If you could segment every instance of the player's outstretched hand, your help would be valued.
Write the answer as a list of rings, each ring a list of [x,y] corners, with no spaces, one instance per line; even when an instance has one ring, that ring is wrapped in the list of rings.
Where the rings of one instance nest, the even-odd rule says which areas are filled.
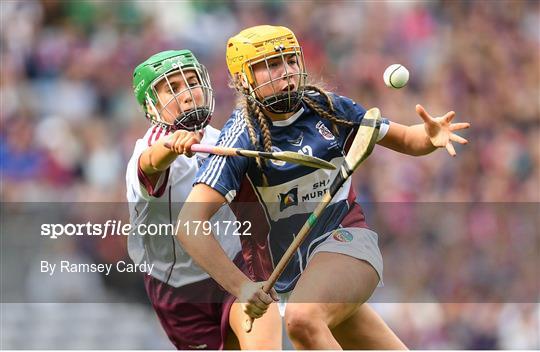
[[[248,282],[242,286],[240,295],[238,299],[241,304],[243,311],[248,317],[244,328],[248,333],[251,329],[253,320],[262,317],[267,310],[270,304],[279,300],[277,293],[272,287],[271,291],[268,294],[263,291],[264,282]]]
[[[189,157],[193,156],[193,153],[191,151],[191,146],[196,143],[200,142],[203,136],[202,131],[192,132],[184,130],[178,130],[165,138],[164,146],[179,155],[183,154]]]
[[[435,118],[428,114],[420,104],[416,104],[416,113],[421,117],[424,122],[425,130],[433,146],[440,148],[445,147],[448,152],[451,156],[455,156],[456,152],[451,142],[456,142],[462,144],[469,143],[466,139],[453,132],[471,127],[469,123],[451,123],[452,119],[456,116],[454,111],[447,112],[444,116]]]

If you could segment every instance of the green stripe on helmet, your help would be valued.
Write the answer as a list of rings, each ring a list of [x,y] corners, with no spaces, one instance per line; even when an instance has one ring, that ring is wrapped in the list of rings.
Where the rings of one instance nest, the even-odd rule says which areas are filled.
[[[155,54],[137,66],[133,73],[133,91],[137,101],[142,107],[146,116],[151,122],[175,129],[195,130],[203,128],[209,123],[215,105],[210,79],[206,69],[196,58],[190,50],[170,50]],[[157,108],[159,99],[157,95],[156,86],[161,80],[165,79],[172,93],[173,90],[167,77],[180,72],[183,79],[183,84],[187,88],[179,92],[173,92],[173,97],[165,103],[161,102]],[[193,91],[184,74],[187,70],[195,72],[199,84],[192,89],[201,89],[203,102],[194,102],[194,107],[184,111],[177,97],[187,92],[193,97]],[[167,122],[161,114],[170,104],[177,104],[181,111],[171,122],[170,116]]]
[[[146,93],[151,98],[154,103],[157,103],[157,98],[151,88],[154,81],[165,74],[175,69],[183,69],[189,67],[194,67],[200,65],[196,58],[190,50],[168,50],[153,55],[136,67],[133,73],[133,90],[137,101],[141,106],[145,107]]]

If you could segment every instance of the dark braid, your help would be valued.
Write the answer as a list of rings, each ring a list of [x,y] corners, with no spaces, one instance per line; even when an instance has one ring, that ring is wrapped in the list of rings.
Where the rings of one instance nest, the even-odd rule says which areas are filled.
[[[232,81],[228,85],[233,88],[238,92],[242,94],[238,96],[237,102],[237,106],[241,108],[244,119],[248,128],[248,133],[252,144],[255,150],[259,150],[259,144],[257,136],[251,115],[248,106],[248,99],[245,98],[248,89],[244,89],[238,82]]]
[[[255,121],[259,125],[263,138],[263,149],[267,152],[271,152],[272,145],[271,140],[271,136],[269,126],[265,116],[262,112],[257,104],[249,96],[247,89],[242,89],[243,93],[243,100],[241,103],[244,119],[248,127],[249,136],[255,150],[259,150],[259,140],[255,130]],[[263,166],[266,166],[266,161],[261,158],[256,158],[256,162],[262,176],[263,185],[268,185],[268,181],[265,174]]]
[[[250,98],[248,103],[250,107],[254,117],[256,117],[262,132],[263,139],[263,143],[264,151],[268,152],[272,152],[272,145],[270,129],[269,123],[267,118],[261,110],[258,104],[257,104],[252,100]]]
[[[247,108],[243,106],[243,116],[247,126],[248,127],[248,131],[251,143],[252,143],[255,150],[259,150],[259,144],[254,125]]]
[[[302,100],[313,110],[319,115],[324,118],[329,120],[332,122],[333,132],[337,135],[339,135],[337,125],[352,127],[356,125],[353,122],[341,119],[336,116],[332,100],[330,96],[326,91],[319,87],[310,85],[305,87],[305,91],[315,91],[324,96],[327,102],[328,106],[327,108],[322,106],[315,100],[305,93]]]
[[[303,88],[307,91],[314,91],[320,94],[325,97],[326,101],[330,108],[330,112],[334,112],[334,109],[333,102],[328,92],[322,88],[318,86],[312,85],[307,85]]]

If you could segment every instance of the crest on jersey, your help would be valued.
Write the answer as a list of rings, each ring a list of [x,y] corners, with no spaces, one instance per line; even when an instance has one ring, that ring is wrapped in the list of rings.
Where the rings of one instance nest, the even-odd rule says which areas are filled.
[[[300,137],[298,137],[294,139],[290,139],[286,141],[290,143],[294,146],[298,147],[302,145],[303,139],[303,132],[301,132],[299,136]]]
[[[326,127],[322,121],[319,121],[316,125],[316,127],[319,132],[323,137],[325,139],[330,141],[335,139],[335,137],[330,130]]]
[[[282,211],[291,206],[298,205],[298,188],[296,187],[292,189],[285,193],[281,193],[279,194],[280,202],[280,211]]]
[[[333,235],[332,235],[335,240],[341,242],[351,242],[353,238],[353,236],[350,232],[343,229],[336,229],[333,233]]]

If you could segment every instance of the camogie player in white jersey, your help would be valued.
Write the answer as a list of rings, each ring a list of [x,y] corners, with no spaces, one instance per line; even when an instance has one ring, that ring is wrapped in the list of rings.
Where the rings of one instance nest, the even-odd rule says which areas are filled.
[[[406,347],[372,309],[365,303],[383,278],[383,262],[378,246],[378,235],[368,226],[349,179],[334,197],[275,285],[277,292],[289,296],[285,312],[286,331],[297,349],[401,349]],[[242,31],[227,42],[227,64],[235,86],[241,95],[241,102],[222,130],[217,144],[230,147],[283,150],[305,153],[327,160],[338,166],[342,163],[355,133],[367,111],[351,99],[327,92],[318,87],[306,85],[306,72],[301,48],[293,32],[284,27],[256,26]],[[264,315],[268,300],[260,282],[266,280],[318,203],[339,169],[334,171],[316,170],[300,165],[213,156],[206,160],[196,176],[196,184],[188,197],[188,202],[207,202],[207,209],[182,209],[178,221],[189,218],[203,220],[212,217],[223,201],[228,201],[239,221],[251,217],[254,224],[253,236],[241,238],[242,250],[249,266],[249,277],[236,268],[211,236],[203,237],[179,227],[177,237],[196,262],[227,290],[237,297],[248,297],[243,309],[253,319]],[[451,111],[442,117],[431,118],[419,104],[416,110],[425,123],[407,127],[383,118],[377,144],[410,155],[424,155],[442,147],[455,156],[451,142],[467,143],[453,132],[468,127],[467,123],[450,123],[455,114]],[[258,291],[246,294],[247,282],[259,281]]]
[[[233,304],[235,297],[226,292],[196,264],[175,238],[174,231],[167,231],[163,224],[177,226],[173,214],[178,214],[190,191],[200,163],[206,155],[191,155],[190,148],[193,143],[215,144],[219,131],[209,125],[214,105],[213,93],[207,71],[189,50],[170,51],[155,54],[135,68],[133,76],[134,95],[152,124],[142,139],[137,141],[127,168],[126,179],[131,222],[135,227],[135,233],[129,237],[128,244],[129,255],[136,264],[146,263],[153,266],[153,271],[144,277],[146,291],[163,327],[172,343],[179,349],[197,349],[250,348],[280,349],[281,345],[281,331],[275,331],[275,326],[280,326],[281,322],[276,305],[270,309],[267,320],[255,329],[254,334],[247,335],[241,327],[243,313],[239,303]],[[238,236],[233,234],[234,226],[227,227],[222,224],[220,232],[215,234],[226,256],[242,270],[245,266],[241,256]],[[235,221],[235,217],[228,206],[224,204],[210,220],[211,224]],[[144,232],[149,226],[165,230],[153,235]],[[231,327],[235,334],[227,334]]]

